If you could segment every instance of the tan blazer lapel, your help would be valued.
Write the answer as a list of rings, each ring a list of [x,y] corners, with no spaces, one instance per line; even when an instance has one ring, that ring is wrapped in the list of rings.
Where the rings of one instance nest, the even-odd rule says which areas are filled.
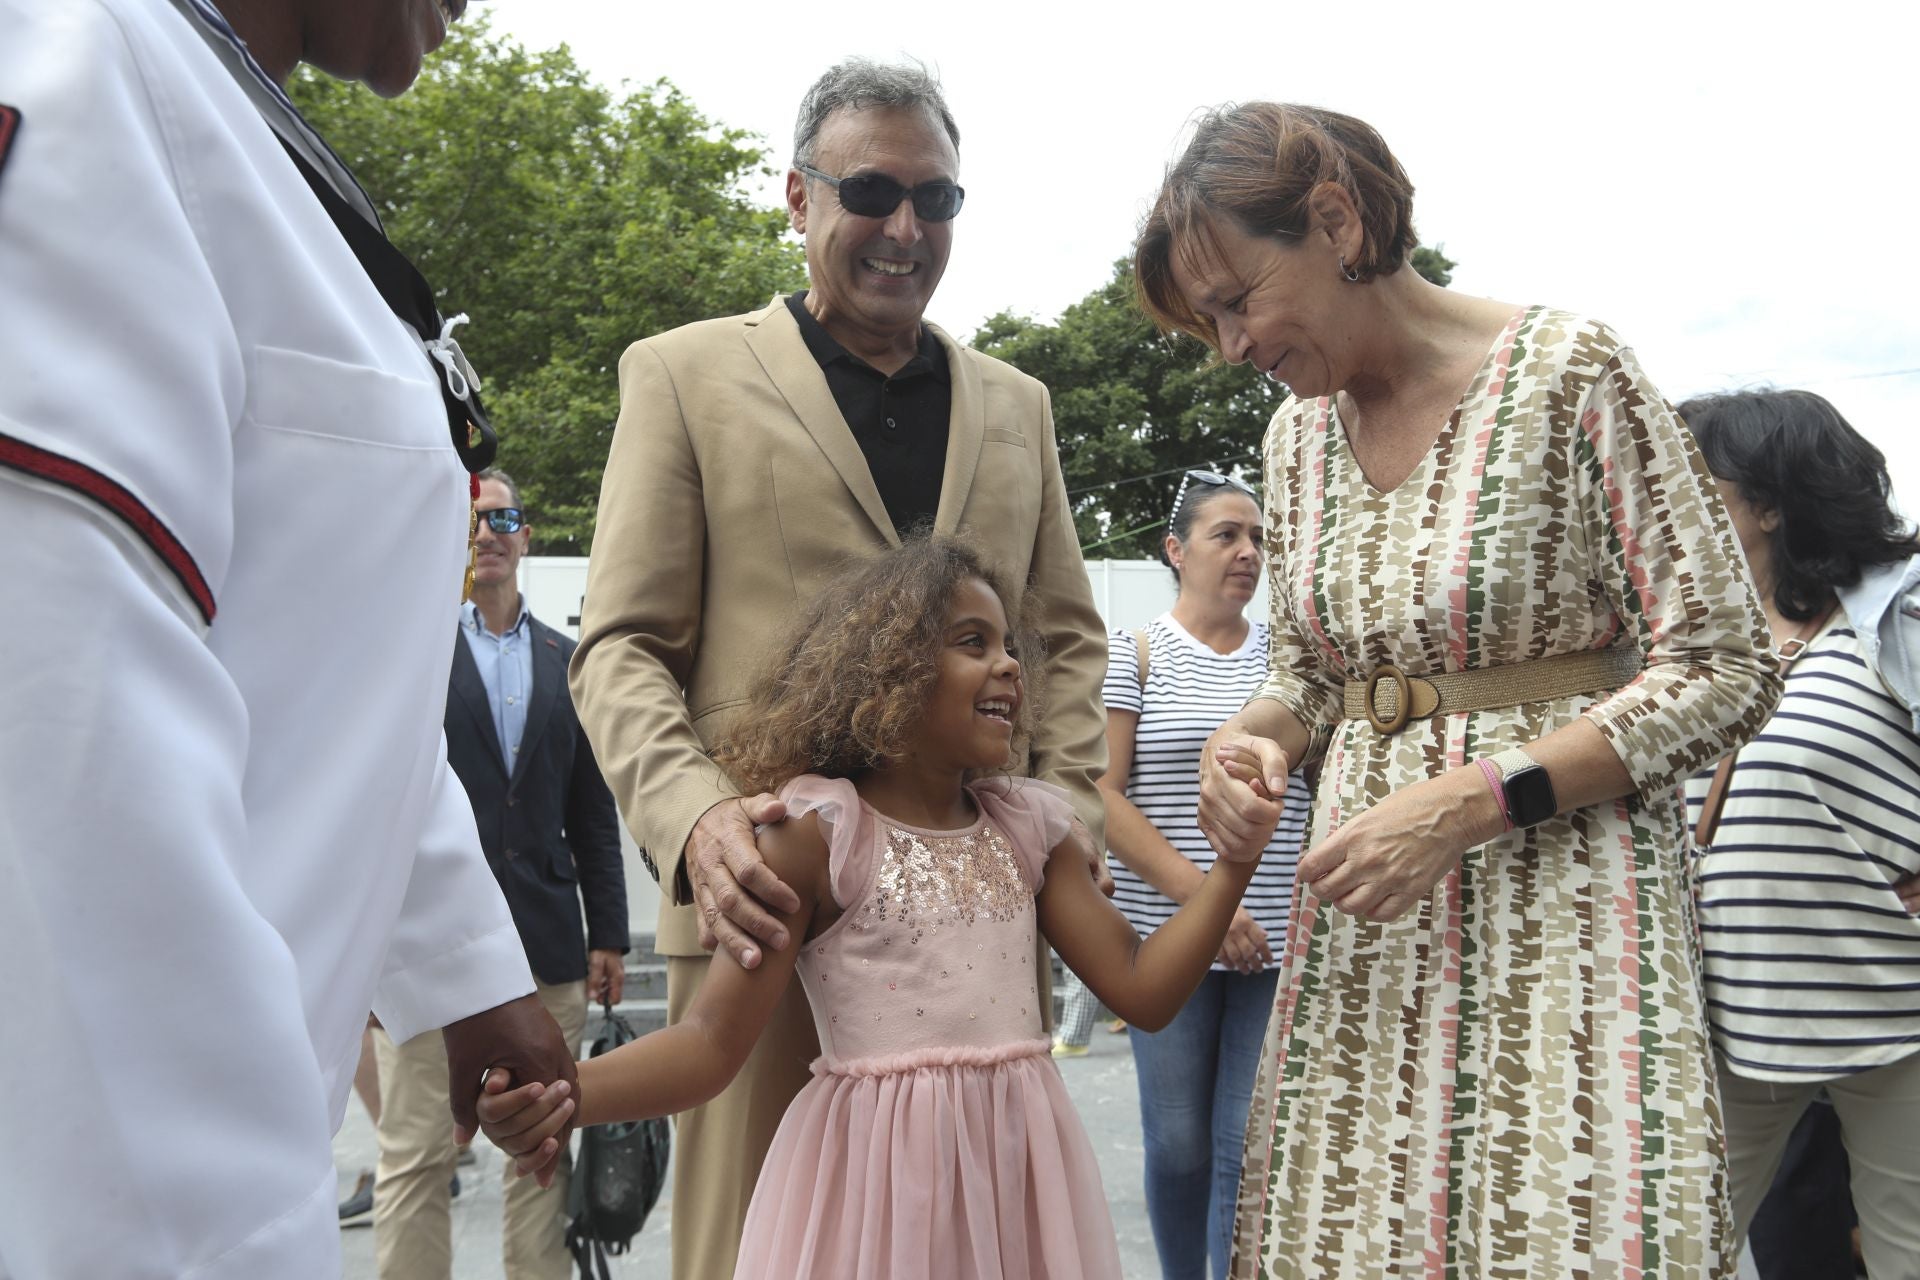
[[[766,309],[747,317],[747,342],[765,372],[842,479],[851,494],[891,546],[899,546],[899,538],[874,483],[863,452],[847,426],[819,366],[804,341],[783,297]]]
[[[937,326],[928,325],[946,350],[952,392],[947,453],[935,523],[936,534],[951,535],[956,531],[961,514],[965,510],[984,440],[984,395],[978,371],[959,344]]]

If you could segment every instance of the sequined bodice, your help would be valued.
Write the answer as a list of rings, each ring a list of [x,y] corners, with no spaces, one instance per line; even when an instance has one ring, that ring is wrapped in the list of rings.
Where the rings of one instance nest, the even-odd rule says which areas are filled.
[[[862,891],[832,928],[806,944],[797,966],[814,1013],[823,1054],[840,1062],[883,1057],[932,1048],[995,1046],[1044,1036],[1037,995],[1035,890],[1007,833],[986,817],[964,832],[932,833],[904,827],[874,814],[872,869]]]

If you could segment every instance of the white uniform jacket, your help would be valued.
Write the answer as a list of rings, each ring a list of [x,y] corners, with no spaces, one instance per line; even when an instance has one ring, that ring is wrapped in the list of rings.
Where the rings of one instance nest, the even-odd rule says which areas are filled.
[[[440,738],[466,540],[467,485],[421,343],[386,308],[239,80],[191,19],[163,0],[0,0],[0,103],[19,113],[0,160],[0,942],[0,1277],[337,1278],[336,1178],[330,1154],[370,1005],[399,1040],[531,992],[527,963]]]

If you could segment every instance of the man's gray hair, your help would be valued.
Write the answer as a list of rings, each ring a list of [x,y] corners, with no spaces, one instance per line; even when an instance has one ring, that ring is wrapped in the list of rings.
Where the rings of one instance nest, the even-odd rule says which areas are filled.
[[[496,480],[508,490],[513,506],[522,509],[524,520],[525,510],[518,484],[508,473],[497,467],[488,467],[477,474],[477,480]]]
[[[836,111],[878,108],[923,108],[937,118],[957,151],[960,135],[937,78],[916,60],[909,64],[886,64],[854,56],[834,66],[812,85],[801,102],[796,125],[793,164],[811,166],[817,136],[826,119]]]

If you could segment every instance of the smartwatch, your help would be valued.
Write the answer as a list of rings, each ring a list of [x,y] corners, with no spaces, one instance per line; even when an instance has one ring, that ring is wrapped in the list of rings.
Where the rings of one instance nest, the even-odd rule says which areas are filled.
[[[1514,828],[1529,828],[1557,814],[1558,805],[1550,778],[1545,768],[1533,760],[1523,749],[1513,748],[1491,756],[1491,763],[1500,774],[1506,796],[1508,817]]]

